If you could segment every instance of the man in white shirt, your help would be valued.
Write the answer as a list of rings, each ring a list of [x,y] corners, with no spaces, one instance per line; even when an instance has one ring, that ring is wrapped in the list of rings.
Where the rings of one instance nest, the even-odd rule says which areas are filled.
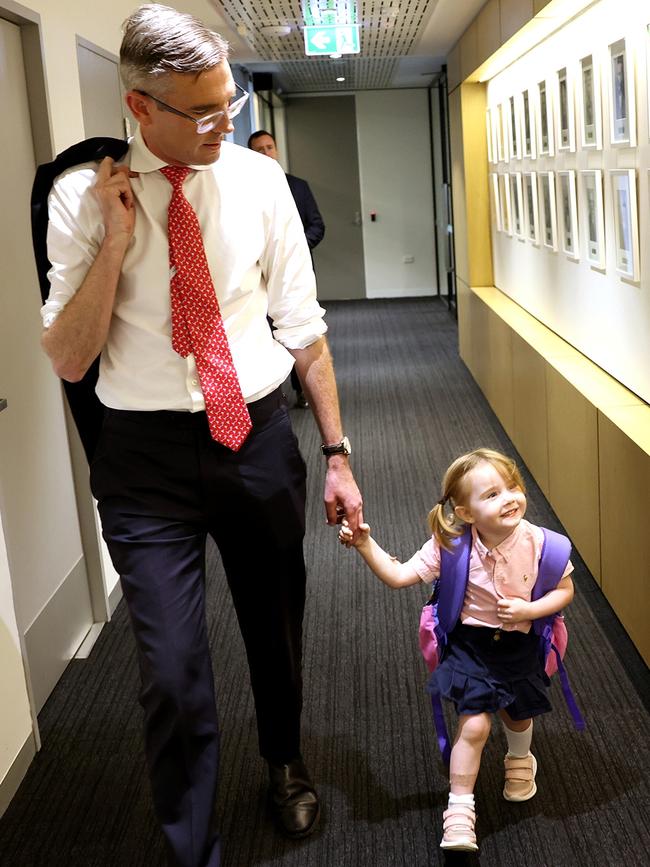
[[[342,430],[332,363],[303,229],[280,165],[222,140],[244,98],[236,92],[223,40],[192,17],[160,5],[141,6],[126,22],[120,64],[128,105],[139,126],[121,166],[108,159],[69,170],[56,179],[49,201],[50,296],[43,308],[43,346],[59,377],[77,382],[101,352],[98,396],[108,409],[91,470],[91,484],[99,505],[103,531],[129,607],[141,665],[146,751],[156,811],[167,840],[170,863],[184,867],[217,867],[220,841],[210,827],[218,771],[218,731],[204,606],[205,538],[210,532],[220,550],[247,651],[256,708],[261,755],[269,762],[270,806],[280,829],[293,838],[307,836],[319,820],[319,801],[300,754],[301,638],[305,591],[303,552],[305,469],[279,388],[295,361],[319,426],[327,462],[325,505],[330,525],[345,515],[354,530],[361,520],[362,500],[348,464],[349,444]],[[181,189],[196,214],[231,358],[252,427],[241,445],[230,448],[217,441],[205,415],[222,412],[207,400],[203,363],[195,350],[184,356],[171,345],[182,318],[186,328],[196,309],[172,316],[177,268],[171,265],[167,226],[172,190],[165,166],[192,167]],[[266,321],[267,312],[276,328],[273,336]]]

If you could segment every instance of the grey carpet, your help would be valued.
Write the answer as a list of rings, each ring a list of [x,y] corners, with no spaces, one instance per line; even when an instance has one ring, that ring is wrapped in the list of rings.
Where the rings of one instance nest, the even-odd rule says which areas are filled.
[[[321,793],[325,812],[319,833],[297,845],[278,839],[265,813],[264,769],[257,754],[254,716],[242,646],[217,553],[208,548],[209,619],[222,728],[222,772],[216,812],[224,844],[223,867],[426,867],[445,863],[541,867],[647,864],[650,845],[648,783],[648,672],[579,557],[574,557],[578,592],[568,615],[570,634],[568,669],[589,728],[582,734],[575,733],[556,683],[553,687],[554,713],[536,722],[534,748],[539,759],[538,796],[524,804],[509,804],[501,798],[504,738],[497,724],[486,748],[476,793],[480,856],[444,858],[438,848],[439,826],[447,788],[432,730],[423,665],[417,650],[417,626],[424,590],[389,591],[371,575],[354,552],[340,550],[334,530],[325,526],[321,501],[324,470],[317,431],[309,411],[291,412],[309,469],[309,501],[306,552],[310,582],[305,624],[304,753]],[[440,477],[451,459],[464,450],[483,444],[517,454],[459,358],[455,324],[441,303],[431,300],[328,303],[328,318],[346,430],[354,446],[353,467],[365,498],[367,518],[382,545],[404,559],[426,539],[425,515],[438,496]],[[105,628],[89,660],[72,662],[40,716],[43,747],[0,825],[0,864],[14,867],[105,867],[156,867],[163,864],[162,847],[152,814],[141,750],[136,661],[124,605]],[[530,520],[559,530],[559,522],[528,473]]]

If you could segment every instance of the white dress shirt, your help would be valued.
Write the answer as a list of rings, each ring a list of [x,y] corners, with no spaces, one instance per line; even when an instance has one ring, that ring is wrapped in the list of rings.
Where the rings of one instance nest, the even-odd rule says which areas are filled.
[[[327,331],[316,295],[315,279],[302,225],[281,166],[274,160],[224,141],[218,161],[208,166],[197,166],[184,183],[183,191],[196,212],[202,231],[207,260],[244,399],[249,402],[263,397],[286,379],[294,360],[287,350],[307,347]],[[193,354],[184,359],[172,349],[167,211],[172,192],[171,183],[158,171],[165,164],[148,150],[138,129],[124,160],[139,176],[131,179],[136,209],[135,229],[123,263],[106,344],[101,355],[97,394],[104,405],[117,409],[202,411],[204,403]],[[98,252],[105,233],[100,209],[92,190],[98,164],[90,163],[69,170],[58,177],[49,198],[48,254],[52,267],[49,273],[51,292],[41,311],[45,328],[50,326],[81,285]],[[277,330],[272,334],[266,318],[268,312]]]

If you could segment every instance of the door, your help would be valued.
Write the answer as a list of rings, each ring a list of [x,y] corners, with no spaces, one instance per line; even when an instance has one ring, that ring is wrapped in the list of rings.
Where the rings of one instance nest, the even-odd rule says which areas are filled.
[[[73,483],[61,387],[39,345],[41,329],[39,287],[32,253],[29,202],[35,165],[20,28],[0,18],[0,104],[4,113],[0,130],[0,173],[3,195],[0,223],[4,269],[0,292],[0,397],[8,399],[0,427],[0,503],[18,628],[25,651],[34,709],[37,713],[91,627],[93,621]]]
[[[122,97],[117,58],[77,36],[77,53],[85,137],[106,136],[117,138],[125,138],[127,134],[125,123],[126,109]]]
[[[312,190],[325,224],[326,230],[324,239],[314,251],[314,258],[319,300],[366,298],[356,123],[355,101],[353,96],[293,98],[288,102],[286,113],[289,172],[307,180]]]

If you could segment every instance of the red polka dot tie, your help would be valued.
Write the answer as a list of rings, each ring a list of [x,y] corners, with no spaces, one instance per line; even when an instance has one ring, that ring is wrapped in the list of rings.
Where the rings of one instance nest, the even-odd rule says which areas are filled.
[[[200,226],[194,210],[183,194],[182,186],[191,169],[185,167],[167,166],[160,170],[171,184],[173,189],[168,211],[168,237],[169,241],[172,342],[173,349],[183,357],[194,354],[206,408],[210,431],[214,440],[237,452],[251,430],[251,420],[241,390],[228,343],[205,253]]]

